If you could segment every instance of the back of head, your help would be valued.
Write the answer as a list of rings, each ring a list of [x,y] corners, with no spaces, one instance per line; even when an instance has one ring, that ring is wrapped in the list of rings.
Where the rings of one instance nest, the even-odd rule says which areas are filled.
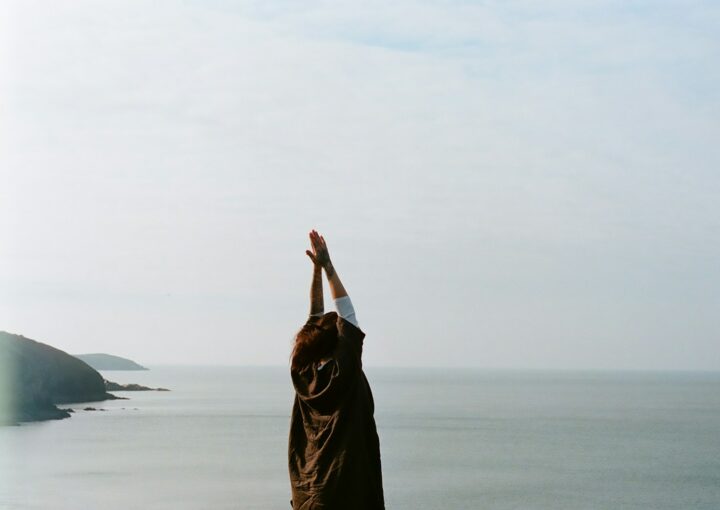
[[[295,344],[291,356],[291,368],[294,370],[300,370],[320,360],[331,353],[334,349],[337,343],[337,312],[328,312],[321,317],[311,318],[301,329],[296,335]]]

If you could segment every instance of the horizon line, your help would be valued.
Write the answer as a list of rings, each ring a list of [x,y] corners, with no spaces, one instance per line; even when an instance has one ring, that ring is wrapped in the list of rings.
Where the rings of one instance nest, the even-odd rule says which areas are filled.
[[[364,364],[364,368],[374,369],[431,370],[473,370],[493,372],[598,372],[669,372],[686,373],[690,372],[699,373],[720,373],[720,368],[707,369],[666,367],[662,368],[623,368],[605,367],[579,368],[557,367],[495,367],[468,365],[370,365]],[[147,369],[169,367],[194,367],[217,368],[285,368],[289,369],[289,365],[279,364],[253,364],[203,363],[166,363],[141,363]]]

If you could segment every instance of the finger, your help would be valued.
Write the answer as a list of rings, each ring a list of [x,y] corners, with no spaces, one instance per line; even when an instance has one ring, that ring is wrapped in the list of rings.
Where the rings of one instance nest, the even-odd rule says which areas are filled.
[[[306,250],[306,253],[313,262],[317,261],[316,260],[314,255],[308,250]]]

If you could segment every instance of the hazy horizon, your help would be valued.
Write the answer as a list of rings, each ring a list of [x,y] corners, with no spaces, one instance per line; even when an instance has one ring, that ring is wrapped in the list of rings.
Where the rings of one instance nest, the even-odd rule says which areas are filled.
[[[720,373],[720,369],[695,369],[673,368],[625,368],[603,367],[582,368],[556,367],[508,366],[495,366],[465,365],[460,364],[452,365],[408,365],[384,364],[380,361],[371,365],[370,369],[376,368],[385,370],[390,369],[419,371],[455,369],[465,371],[492,372],[534,372],[571,373],[575,372],[588,373],[640,373],[715,374]],[[265,364],[219,363],[167,363],[162,362],[145,363],[137,362],[150,370],[157,368],[170,368],[175,367],[182,368],[259,368],[277,369],[288,367],[288,363]],[[100,372],[122,372],[124,379],[131,380],[134,370],[100,370]],[[87,353],[73,353],[77,354],[89,354]]]
[[[307,233],[314,228],[325,236],[336,267],[352,299],[365,337],[365,365],[550,369],[720,370],[720,99],[719,34],[720,5],[713,2],[627,3],[601,0],[581,4],[556,0],[537,5],[525,1],[425,3],[409,0],[392,3],[190,2],[9,1],[0,8],[0,328],[76,353],[105,352],[148,364],[286,365],[293,336],[308,315],[311,272]],[[326,283],[325,310],[334,309]]]

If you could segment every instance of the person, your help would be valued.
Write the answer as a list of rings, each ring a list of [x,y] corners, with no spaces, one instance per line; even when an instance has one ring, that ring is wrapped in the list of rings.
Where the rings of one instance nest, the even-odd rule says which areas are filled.
[[[368,381],[362,369],[362,352],[365,333],[360,329],[352,303],[331,261],[324,237],[313,230],[309,234],[312,250],[305,251],[313,263],[310,315],[296,337],[290,360],[290,371],[295,393],[290,426],[288,455],[292,497],[291,505],[294,510],[371,510],[384,509],[379,440],[374,417],[374,400]],[[324,269],[337,311],[324,313],[322,274]]]

